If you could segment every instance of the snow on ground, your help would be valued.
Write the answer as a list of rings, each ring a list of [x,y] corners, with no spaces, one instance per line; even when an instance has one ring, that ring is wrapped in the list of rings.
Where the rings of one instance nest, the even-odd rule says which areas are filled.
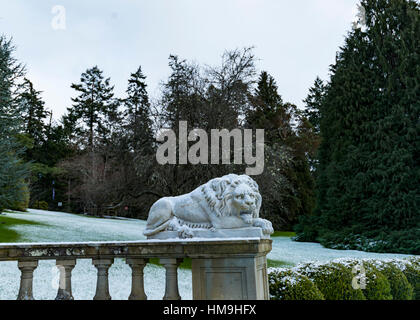
[[[299,263],[312,261],[325,262],[338,258],[373,259],[404,258],[411,255],[399,254],[380,253],[357,251],[358,250],[339,250],[324,248],[321,244],[317,243],[298,242],[294,241],[289,237],[273,237],[273,248],[268,257],[270,259],[283,261],[289,264],[295,265]]]
[[[98,241],[119,241],[142,240],[146,239],[142,233],[146,225],[146,221],[131,219],[98,219],[85,216],[56,212],[29,209],[27,213],[5,213],[10,217],[38,222],[45,225],[20,225],[10,228],[22,234],[21,242],[63,242]],[[323,262],[339,258],[367,258],[378,259],[407,257],[407,255],[370,253],[353,250],[339,250],[327,249],[316,243],[303,243],[295,242],[287,237],[274,237],[273,242],[273,249],[268,256],[269,259],[283,261],[292,265],[303,262],[315,260]],[[72,273],[73,294],[75,299],[86,300],[92,299],[95,293],[96,285],[96,270],[92,264],[91,260],[78,260],[75,268]],[[39,261],[39,265],[34,274],[34,299],[54,299],[57,291],[56,286],[58,271],[53,260]],[[116,259],[109,271],[110,294],[114,300],[126,300],[130,294],[131,284],[131,268],[121,259]],[[20,274],[15,260],[11,262],[0,262],[0,300],[15,299],[19,290]],[[161,300],[164,294],[165,282],[165,273],[164,268],[150,264],[145,267],[145,290],[149,300]],[[179,281],[179,289],[182,299],[187,300],[192,299],[191,282],[191,270],[179,269],[178,273]]]
[[[146,225],[146,221],[134,219],[112,219],[94,218],[82,215],[78,215],[58,212],[29,209],[27,213],[5,213],[6,216],[18,219],[23,219],[44,224],[46,225],[19,225],[9,228],[18,232],[22,237],[19,242],[55,242],[59,241],[68,242],[93,241],[107,241],[113,240],[120,241],[141,240],[146,239],[142,233]]]

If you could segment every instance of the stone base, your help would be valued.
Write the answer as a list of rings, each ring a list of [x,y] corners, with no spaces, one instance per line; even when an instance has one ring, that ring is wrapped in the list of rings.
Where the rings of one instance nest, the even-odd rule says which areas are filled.
[[[269,298],[266,256],[247,256],[232,258],[218,258],[192,259],[192,268],[193,300],[268,300]]]
[[[194,234],[194,238],[228,238],[249,238],[270,239],[270,236],[262,233],[262,229],[257,227],[246,227],[248,228],[228,229],[216,229],[215,231],[211,231],[206,229],[192,229]],[[179,239],[177,231],[164,231],[148,237],[148,239],[158,239],[162,240],[173,239]]]

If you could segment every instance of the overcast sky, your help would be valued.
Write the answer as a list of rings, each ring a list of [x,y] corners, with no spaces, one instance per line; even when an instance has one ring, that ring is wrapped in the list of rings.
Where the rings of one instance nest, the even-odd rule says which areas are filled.
[[[70,97],[75,96],[74,90],[70,88],[70,84],[79,82],[81,73],[91,66],[98,65],[115,86],[115,95],[123,97],[129,75],[141,65],[147,78],[149,92],[152,97],[158,96],[160,82],[165,80],[169,74],[168,60],[169,54],[176,54],[183,58],[204,64],[217,65],[224,50],[255,45],[255,54],[260,60],[257,64],[258,70],[266,70],[275,77],[283,100],[302,106],[302,102],[318,74],[322,79],[328,79],[328,68],[334,61],[337,50],[341,46],[355,16],[357,0],[198,0],[33,0],[0,0],[0,32],[12,37],[17,48],[16,57],[27,66],[28,78],[33,81],[37,90],[41,90],[47,107],[54,111],[54,118],[59,118],[71,104]],[[63,26],[58,16],[64,11],[53,11],[54,6],[62,6],[65,10],[65,29],[56,29]]]

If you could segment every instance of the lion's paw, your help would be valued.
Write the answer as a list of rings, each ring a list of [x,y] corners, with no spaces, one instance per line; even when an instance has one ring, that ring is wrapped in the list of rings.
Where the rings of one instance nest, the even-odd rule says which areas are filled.
[[[166,229],[168,231],[178,231],[181,227],[181,226],[176,218],[172,218],[174,219],[171,219]]]
[[[192,238],[194,237],[194,233],[193,233],[192,229],[186,226],[181,226],[178,231],[178,234],[179,238],[183,239]]]
[[[274,231],[274,230],[271,222],[265,219],[257,218],[258,219],[254,219],[254,223],[253,224],[254,226],[262,228],[263,235],[264,234],[265,234],[269,235],[275,232]]]
[[[272,223],[270,221],[266,220],[265,221],[264,220],[265,224],[265,225],[262,229],[264,234],[271,235],[273,232],[274,234],[274,228],[273,230]]]

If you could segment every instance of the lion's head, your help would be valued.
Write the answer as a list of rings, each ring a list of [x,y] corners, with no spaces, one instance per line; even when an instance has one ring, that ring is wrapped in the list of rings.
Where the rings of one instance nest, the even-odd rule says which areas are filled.
[[[258,218],[262,200],[257,184],[253,179],[246,175],[229,174],[228,175],[210,180],[209,182],[202,186],[202,190],[209,205],[214,211],[217,216],[246,215],[250,215],[254,218]]]

